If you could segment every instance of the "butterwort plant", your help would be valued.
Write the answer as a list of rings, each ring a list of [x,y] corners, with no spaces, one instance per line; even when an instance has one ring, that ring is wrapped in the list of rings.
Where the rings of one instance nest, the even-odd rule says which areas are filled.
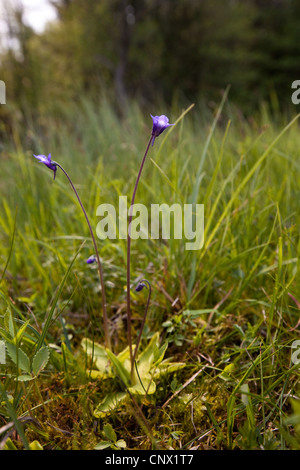
[[[130,270],[131,240],[131,224],[133,215],[132,213],[139,182],[150,147],[154,145],[155,139],[161,135],[163,131],[175,124],[170,124],[168,117],[164,115],[154,116],[150,115],[153,121],[152,130],[144,155],[142,159],[134,186],[128,218],[127,245],[127,328],[128,344],[130,353],[131,377],[133,375],[135,360],[143,331],[150,302],[151,292],[151,286],[148,280],[141,281],[136,288],[137,293],[145,287],[148,289],[148,298],[139,334],[137,340],[134,352],[132,345],[131,323]],[[94,234],[86,211],[79,195],[68,173],[58,162],[53,161],[50,152],[48,156],[42,155],[33,155],[37,159],[53,172],[54,180],[58,168],[62,171],[68,180],[75,194],[86,220],[93,244],[95,253],[87,259],[87,263],[90,264],[97,262],[101,287],[102,297],[103,323],[105,343],[105,347],[111,350],[111,343],[108,322],[107,308],[104,279],[102,266]]]
[[[127,329],[129,350],[130,354],[131,370],[131,375],[133,375],[134,367],[134,363],[140,339],[141,339],[142,329],[144,325],[149,305],[151,291],[151,287],[149,283],[149,293],[147,305],[137,343],[133,354],[131,328],[131,312],[130,281],[130,266],[131,244],[131,231],[132,213],[139,182],[150,147],[154,145],[155,139],[162,134],[162,132],[169,127],[175,125],[169,123],[169,119],[166,115],[152,116],[150,113],[153,123],[151,135],[141,162],[135,183],[132,196],[131,203],[129,210],[127,238]],[[141,288],[144,287],[140,285]],[[138,291],[142,289],[138,289]]]
[[[100,281],[102,298],[103,323],[105,346],[111,350],[111,343],[108,322],[107,308],[105,288],[104,278],[102,266],[95,238],[88,215],[86,211],[79,195],[69,175],[65,169],[57,162],[53,160],[50,153],[47,158],[45,155],[34,155],[40,162],[46,165],[49,169],[53,171],[55,180],[57,169],[58,168],[61,170],[67,178],[75,194],[86,220],[94,247],[95,254],[91,256],[87,259],[87,263],[89,264],[97,262]]]

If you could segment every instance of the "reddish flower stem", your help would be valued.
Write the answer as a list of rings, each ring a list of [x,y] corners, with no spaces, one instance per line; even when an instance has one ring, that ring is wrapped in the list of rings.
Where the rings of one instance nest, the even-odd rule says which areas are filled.
[[[104,335],[105,343],[106,347],[111,350],[111,344],[108,323],[107,309],[105,287],[102,267],[98,250],[94,234],[86,211],[81,200],[77,191],[70,177],[64,168],[58,163],[53,161],[52,163],[58,166],[63,172],[67,178],[76,196],[86,220],[90,233],[94,247],[98,268],[101,288],[102,298],[103,320]]]
[[[138,186],[144,165],[147,156],[153,137],[152,135],[151,135],[142,160],[138,174],[135,184],[131,202],[131,205],[129,209],[128,225],[127,238],[127,331],[129,348],[130,354],[131,370],[131,374],[133,374],[134,366],[134,360],[132,348],[131,320],[130,293],[130,266],[131,244],[131,229],[132,215],[133,207]]]

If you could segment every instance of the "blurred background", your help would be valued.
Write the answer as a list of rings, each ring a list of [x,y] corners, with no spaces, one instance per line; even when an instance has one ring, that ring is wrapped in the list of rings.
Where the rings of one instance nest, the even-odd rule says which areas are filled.
[[[230,99],[246,114],[252,113],[265,101],[280,109],[291,106],[291,83],[300,77],[300,0],[49,0],[6,0],[1,6],[1,30],[0,77],[6,84],[7,106],[1,106],[2,132],[5,119],[8,127],[12,112],[37,114],[60,113],[68,103],[78,101],[83,96],[97,99],[105,94],[121,114],[125,111],[128,100],[135,100],[142,106],[160,102],[170,105],[175,99],[189,103],[203,100],[207,103],[219,102],[221,92],[230,84]]]

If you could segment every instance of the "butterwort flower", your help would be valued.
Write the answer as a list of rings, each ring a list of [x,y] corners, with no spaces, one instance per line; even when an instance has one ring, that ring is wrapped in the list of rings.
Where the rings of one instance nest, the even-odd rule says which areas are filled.
[[[93,264],[97,260],[95,255],[92,255],[86,260],[87,264]]]
[[[152,147],[153,145],[156,137],[157,137],[167,128],[174,125],[175,124],[169,124],[169,120],[167,116],[163,115],[159,116],[153,116],[150,114],[152,118],[153,122],[152,135]]]
[[[54,179],[55,179],[57,167],[55,163],[52,162],[51,158],[51,154],[49,154],[47,158],[45,155],[32,155],[36,158],[41,162],[43,163],[50,169],[54,172]]]
[[[135,292],[137,292],[141,291],[144,287],[148,287],[147,286],[144,282],[139,282],[135,290],[137,291]]]

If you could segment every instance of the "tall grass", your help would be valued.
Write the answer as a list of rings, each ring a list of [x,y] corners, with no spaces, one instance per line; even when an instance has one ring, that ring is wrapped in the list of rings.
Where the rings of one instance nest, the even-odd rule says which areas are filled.
[[[145,165],[139,187],[138,202],[146,204],[199,202],[205,204],[205,236],[203,249],[196,251],[185,251],[183,240],[138,240],[132,242],[131,278],[133,282],[146,277],[152,284],[152,298],[143,341],[157,332],[169,341],[168,354],[187,364],[176,376],[163,379],[156,397],[142,405],[155,410],[161,426],[157,438],[162,448],[299,448],[299,366],[291,362],[292,342],[299,338],[298,322],[300,301],[299,276],[299,218],[300,208],[299,125],[297,117],[272,116],[265,107],[255,118],[247,119],[225,101],[211,110],[194,105],[180,122],[157,140]],[[102,342],[101,298],[96,270],[85,263],[93,248],[85,222],[67,182],[58,174],[54,183],[48,169],[34,161],[32,153],[50,154],[66,168],[76,186],[94,227],[97,223],[96,207],[104,202],[117,206],[119,195],[131,195],[138,165],[151,129],[151,114],[168,114],[172,123],[182,112],[181,108],[153,110],[144,115],[134,103],[122,121],[105,101],[96,106],[87,99],[66,111],[65,119],[49,117],[15,130],[14,135],[1,154],[0,273],[1,304],[0,331],[5,340],[9,330],[9,311],[17,329],[29,319],[29,328],[19,341],[30,358],[45,341],[52,349],[51,359],[43,373],[47,384],[42,391],[54,420],[45,431],[28,423],[27,436],[37,439],[45,446],[67,448],[92,448],[95,439],[80,438],[78,428],[85,426],[88,434],[91,426],[90,401],[98,395],[96,390],[87,398],[90,385],[84,373],[85,363],[75,358],[80,357],[80,338],[85,335]],[[119,351],[126,346],[126,240],[98,240],[99,251],[103,264],[112,337],[113,349]],[[32,414],[39,423],[43,407],[28,381],[25,390],[18,378],[21,372],[8,357],[6,365],[0,365],[4,399],[0,411],[5,422]],[[82,415],[70,432],[72,437],[52,437],[51,428],[63,426],[54,411],[63,403],[73,411],[79,402]],[[130,448],[148,448],[149,442],[133,435],[119,416],[112,418]],[[134,336],[138,335],[147,295],[132,293]],[[63,374],[64,387],[60,384],[58,393],[49,392],[57,381],[57,373]],[[86,386],[83,400],[75,390]],[[19,431],[25,447],[29,445],[25,436]],[[168,413],[160,406],[168,400]],[[149,425],[157,430],[155,418]],[[205,368],[201,374],[195,374],[204,364]]]

